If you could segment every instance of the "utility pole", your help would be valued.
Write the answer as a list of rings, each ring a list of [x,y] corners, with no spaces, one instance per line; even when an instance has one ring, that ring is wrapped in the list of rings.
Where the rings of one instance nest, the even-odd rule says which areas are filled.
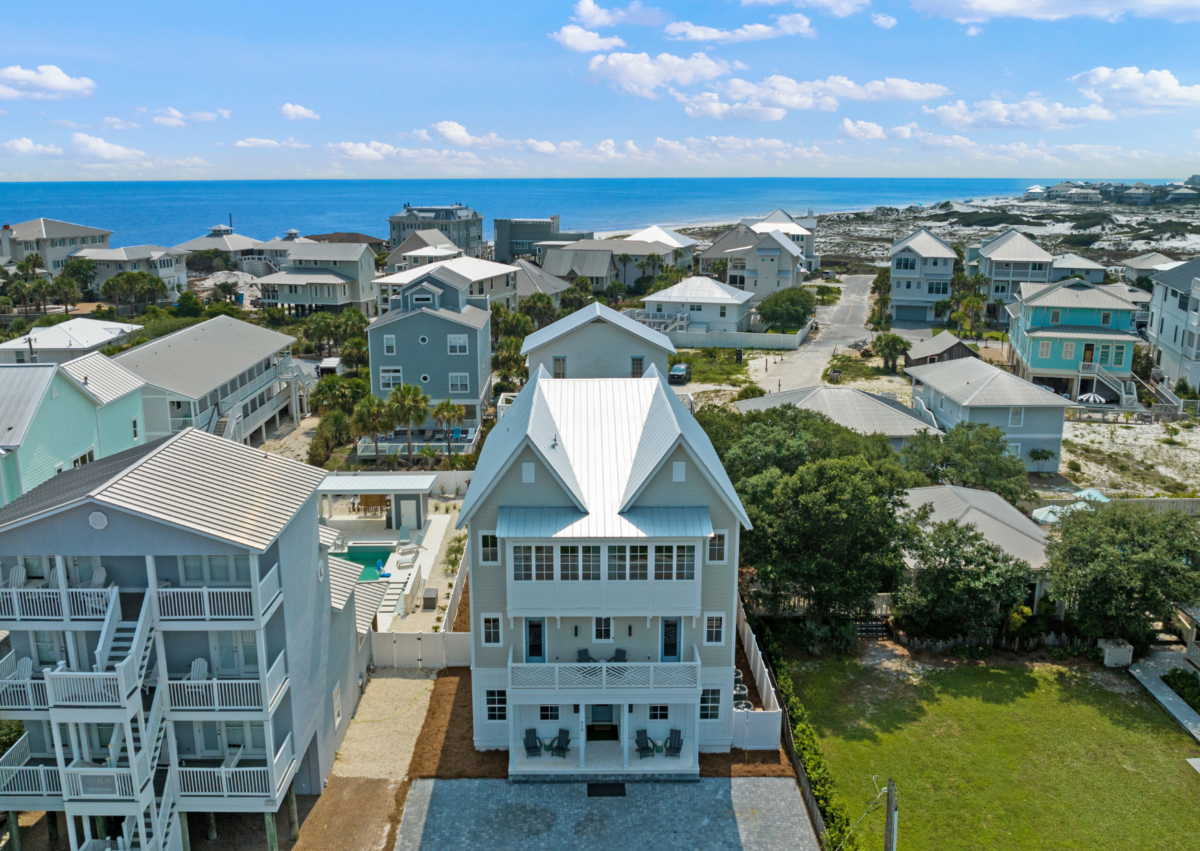
[[[896,788],[894,781],[889,778],[887,790],[886,815],[884,841],[884,851],[896,851],[898,836],[898,812]]]

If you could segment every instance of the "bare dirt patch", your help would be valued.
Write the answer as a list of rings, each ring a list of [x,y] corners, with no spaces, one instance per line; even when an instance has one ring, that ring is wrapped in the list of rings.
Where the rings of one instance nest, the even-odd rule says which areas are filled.
[[[391,847],[387,842],[394,837],[393,815],[398,806],[402,812],[403,801],[398,799],[399,781],[367,778],[341,777],[335,775],[330,777],[328,784],[304,824],[299,842],[294,845],[296,851],[331,851],[345,849],[356,851],[381,851]],[[214,843],[212,847],[230,848],[239,846]],[[281,829],[281,848],[284,834]]]
[[[452,667],[440,671],[432,693],[424,724],[419,735],[409,768],[409,778],[461,779],[465,778],[507,779],[508,754],[504,751],[476,751],[474,746],[471,671],[465,667]]]
[[[469,593],[469,573],[464,578],[463,592],[458,607],[454,624],[452,626],[451,631],[456,632],[469,632],[471,624],[470,604]]]
[[[376,668],[338,752],[332,773],[337,776],[400,781],[405,778],[417,738],[423,725],[435,679],[433,671],[413,668]]]
[[[700,777],[794,777],[795,774],[789,759],[781,746],[776,751],[732,749],[729,753],[703,753],[699,754]]]
[[[300,424],[293,424],[290,418],[281,421],[279,429],[275,430],[268,429],[267,438],[260,447],[264,451],[302,462],[307,462],[309,447],[319,423],[319,417],[309,416],[301,419]]]

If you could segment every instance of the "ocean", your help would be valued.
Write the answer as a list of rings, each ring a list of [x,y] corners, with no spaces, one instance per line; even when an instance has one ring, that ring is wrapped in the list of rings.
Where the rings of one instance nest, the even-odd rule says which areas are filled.
[[[172,246],[204,234],[214,224],[231,222],[237,233],[265,241],[294,228],[305,234],[347,231],[387,237],[387,218],[408,203],[416,205],[464,203],[478,210],[485,218],[485,237],[492,238],[492,219],[559,215],[561,229],[604,231],[662,225],[729,222],[780,208],[799,214],[810,208],[819,213],[1018,195],[1033,183],[1049,184],[1045,179],[813,178],[689,178],[635,179],[584,179],[346,180],[0,183],[0,220],[12,223],[43,217],[111,229],[113,247],[142,244]]]

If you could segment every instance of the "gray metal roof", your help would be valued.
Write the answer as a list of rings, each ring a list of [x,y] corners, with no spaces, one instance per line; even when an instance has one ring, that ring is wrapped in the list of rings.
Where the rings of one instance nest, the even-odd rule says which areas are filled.
[[[322,470],[190,428],[173,436],[58,475],[0,511],[0,528],[84,501],[133,513],[264,553],[317,488],[326,473]]]
[[[928,339],[913,344],[907,353],[908,358],[913,361],[925,359],[931,356],[939,355],[952,348],[961,341],[954,334],[944,331]]]
[[[258,247],[262,241],[236,234],[226,225],[219,225],[212,228],[208,234],[179,244],[174,248],[193,251],[211,250],[215,249],[224,252],[235,252]]]
[[[347,495],[352,494],[429,494],[432,490],[438,477],[434,474],[418,473],[360,471],[348,473],[332,473],[327,475],[317,490],[323,494]]]
[[[527,446],[543,460],[580,513],[587,514],[587,526],[596,536],[615,537],[629,531],[630,520],[621,516],[631,510],[642,489],[678,445],[684,447],[696,462],[695,473],[709,482],[746,529],[751,523],[707,435],[652,365],[643,379],[551,379],[544,367],[539,367],[503,417],[488,435],[459,516],[458,527],[464,526],[516,455]]]
[[[1046,250],[1014,228],[1010,228],[1008,231],[984,243],[980,249],[980,254],[995,261],[1012,262],[1052,262],[1053,258]]]
[[[1159,265],[1165,263],[1174,262],[1174,259],[1164,254],[1157,252],[1151,252],[1124,261],[1122,265],[1138,270],[1150,270]]]
[[[368,328],[368,334],[376,331],[381,328],[417,315],[433,315],[460,324],[479,329],[485,327],[490,321],[491,315],[489,311],[471,305],[467,305],[458,311],[448,308],[435,309],[427,307],[423,307],[417,310],[402,312],[398,310],[393,310],[372,321]]]
[[[318,534],[321,545],[327,548],[332,548],[343,535],[341,531],[335,528],[325,525],[318,526]]]
[[[164,256],[175,257],[185,257],[189,252],[183,249],[166,247],[154,245],[137,245],[117,248],[81,248],[72,253],[72,257],[79,257],[101,262],[112,262],[159,259]]]
[[[268,284],[279,285],[293,284],[297,285],[314,284],[327,284],[336,285],[351,282],[352,278],[324,267],[310,267],[296,268],[288,267],[280,271],[262,277],[255,280],[256,285]]]
[[[753,293],[747,292],[717,281],[711,278],[699,276],[691,276],[672,286],[646,297],[647,301],[663,301],[697,303],[732,304],[743,304],[753,298]]]
[[[524,508],[500,506],[496,523],[496,535],[501,538],[585,538],[616,537],[620,538],[709,537],[713,532],[708,506],[664,507],[637,507],[612,517],[602,517],[569,508],[541,507]]]
[[[1074,403],[976,358],[962,358],[930,364],[906,367],[905,371],[908,376],[929,386],[961,405],[980,407],[1080,407]]]
[[[369,246],[359,243],[335,243],[301,242],[297,241],[290,244],[288,249],[290,261],[301,260],[314,260],[319,262],[338,261],[357,263],[365,253],[374,259],[374,253]]]
[[[354,593],[356,624],[356,633],[364,635],[370,632],[380,604],[386,595],[390,583],[385,580],[361,581],[355,584]],[[446,628],[452,628],[451,624]]]
[[[113,231],[44,218],[40,218],[12,225],[12,238],[16,240],[29,240],[100,235],[110,235]]]
[[[1168,270],[1159,272],[1151,277],[1154,282],[1178,291],[1188,291],[1192,289],[1194,279],[1200,277],[1200,257]]]
[[[794,390],[772,393],[761,397],[735,402],[735,406],[743,413],[789,405],[823,414],[834,422],[860,434],[882,434],[890,438],[907,438],[919,433],[939,431],[920,419],[908,408],[896,401],[849,387],[813,386]]]
[[[57,364],[22,364],[0,365],[0,447],[10,448],[18,447],[22,444],[57,371]]]
[[[562,337],[591,322],[605,322],[671,354],[676,352],[675,347],[665,335],[629,318],[623,314],[608,307],[595,302],[529,335],[524,339],[521,354],[525,355]]]
[[[652,243],[658,243],[686,249],[692,248],[697,244],[695,240],[680,234],[672,230],[655,225],[645,228],[630,235],[628,240]]]
[[[196,399],[234,378],[256,363],[289,346],[296,341],[293,337],[227,316],[221,316],[156,339],[117,355],[114,359],[118,364],[144,379],[148,384]]]
[[[893,256],[907,249],[921,257],[957,259],[957,255],[950,244],[925,228],[922,228],[895,242],[889,253]]]
[[[429,276],[463,290],[469,289],[472,283],[517,272],[517,267],[477,258],[464,256],[427,264],[376,279],[377,283],[394,286],[403,286]]]
[[[530,261],[522,259],[518,259],[513,262],[519,270],[516,275],[518,298],[526,298],[536,293],[541,293],[552,296],[559,293],[568,288],[569,284],[557,277],[548,273],[540,266]]]
[[[583,239],[570,243],[569,250],[586,251],[611,251],[614,257],[627,253],[634,257],[643,257],[653,254],[659,255],[667,263],[672,262],[673,250],[679,246],[663,242],[645,241],[629,239]]]
[[[713,244],[700,255],[702,259],[708,260],[726,258],[729,251],[748,247],[756,244],[762,237],[748,226],[743,224],[734,227],[722,233],[714,240]]]
[[[543,271],[560,278],[587,277],[605,277],[611,269],[617,268],[614,260],[615,254],[611,249],[577,250],[573,248],[553,248],[546,251],[543,261]]]
[[[34,350],[74,350],[80,353],[109,344],[126,335],[142,329],[142,325],[97,320],[86,318],[74,318],[52,326],[32,328],[24,334],[0,345],[0,349],[9,350],[19,349],[28,350],[31,337]]]
[[[99,352],[93,352],[62,364],[62,369],[90,392],[103,406],[141,389],[147,383],[141,378]]]
[[[363,571],[363,566],[347,560],[330,555],[328,559],[330,580],[331,605],[333,609],[341,611],[355,590],[355,585]]]
[[[927,504],[931,507],[930,521],[938,523],[955,520],[962,524],[973,524],[986,540],[1000,547],[1014,557],[1024,560],[1035,570],[1045,566],[1047,559],[1045,551],[1046,541],[1043,529],[996,493],[955,486],[941,485],[910,489],[907,493],[908,507],[915,509]]]
[[[1027,304],[1035,304],[1040,307],[1097,309],[1110,310],[1135,310],[1136,306],[1115,292],[1108,286],[1095,284],[1076,278],[1066,280],[1046,285],[1028,282],[1022,284],[1019,293],[1021,301]]]
[[[1084,269],[1093,271],[1098,270],[1105,270],[1104,266],[1093,261],[1075,254],[1068,254],[1055,258],[1053,264],[1054,268],[1059,269]]]
[[[1029,329],[1026,333],[1028,337],[1036,337],[1043,336],[1067,339],[1081,339],[1100,338],[1113,339],[1117,341],[1141,342],[1141,338],[1135,334],[1115,328],[1100,326],[1074,325],[1054,325]]]

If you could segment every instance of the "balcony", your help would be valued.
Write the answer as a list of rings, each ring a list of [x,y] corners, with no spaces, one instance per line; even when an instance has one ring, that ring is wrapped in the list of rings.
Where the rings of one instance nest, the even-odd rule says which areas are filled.
[[[61,779],[57,765],[53,759],[36,759],[31,757],[27,732],[0,758],[0,799],[7,807],[16,806],[9,801],[14,797],[62,796]]]
[[[281,592],[279,565],[275,564],[256,587],[219,587],[209,586],[189,588],[158,588],[157,592],[160,622],[166,627],[183,628],[177,622],[242,621],[254,621],[257,627]]]
[[[557,663],[537,664],[512,662],[512,648],[510,647],[508,667],[509,690],[516,693],[524,691],[569,691],[582,694],[624,691],[677,693],[698,691],[700,687],[700,667],[698,649],[693,645],[693,662],[597,663]]]
[[[15,650],[0,660],[0,710],[17,711],[33,711],[48,710],[49,707],[45,679],[33,678],[32,671],[28,678],[17,679],[17,662]]]
[[[289,733],[280,749],[269,759],[262,757],[243,760],[240,748],[230,752],[224,760],[187,759],[179,770],[179,789],[182,797],[276,797],[283,793],[282,785],[294,761],[293,736]],[[215,764],[205,765],[207,761]]]
[[[701,569],[697,567],[694,579],[674,580],[560,580],[515,580],[510,573],[507,579],[507,614],[511,617],[540,616],[546,614],[562,616],[647,616],[667,613],[698,617],[701,611]]]
[[[288,682],[285,651],[280,651],[264,679],[221,679],[193,681],[180,678],[169,680],[168,687],[171,710],[179,712],[269,711]]]
[[[108,617],[111,607],[117,605],[118,591],[116,586],[98,589],[86,588],[70,588],[64,589],[43,586],[39,587],[6,588],[0,589],[0,625],[7,623],[28,624],[39,621],[77,621],[102,622]]]

